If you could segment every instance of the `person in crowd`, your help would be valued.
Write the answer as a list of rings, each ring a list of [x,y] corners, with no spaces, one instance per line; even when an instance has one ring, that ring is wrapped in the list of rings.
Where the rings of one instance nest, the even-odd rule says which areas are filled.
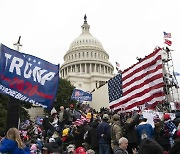
[[[155,115],[153,118],[155,128],[154,126],[154,138],[157,143],[161,145],[164,151],[169,151],[170,147],[170,143],[169,140],[170,136],[169,132],[167,128],[164,124],[159,117],[159,115]]]
[[[64,127],[64,125],[67,125],[68,123],[68,114],[66,110],[65,111],[64,106],[60,106],[60,109],[58,117],[59,119],[59,132],[61,136],[61,133]]]
[[[114,154],[129,154],[127,150],[126,151],[128,144],[128,139],[124,137],[121,137],[119,140],[119,146],[114,152]],[[137,153],[136,149],[133,149],[133,154],[137,154]]]
[[[123,135],[122,133],[122,129],[120,123],[120,116],[118,114],[114,114],[112,118],[113,122],[112,120],[111,131],[111,147],[113,151],[118,148],[118,144],[119,140]]]
[[[37,154],[38,149],[37,145],[34,140],[33,140],[30,146],[30,153],[33,154]]]
[[[107,114],[103,114],[102,122],[98,125],[97,130],[97,135],[99,142],[99,154],[111,154],[111,144],[110,129],[111,127],[108,122],[109,118],[109,115]]]
[[[138,154],[162,154],[164,153],[162,148],[157,142],[150,138],[144,138],[141,143],[139,147]]]
[[[136,131],[138,136],[138,140],[140,144],[141,142],[144,138],[153,138],[154,132],[154,130],[151,124],[147,123],[147,119],[146,118],[142,118],[138,121],[140,121],[139,125],[136,127]]]
[[[168,130],[170,135],[170,146],[172,147],[174,143],[173,136],[177,129],[176,125],[172,122],[171,118],[169,113],[165,113],[163,116],[165,126]]]
[[[180,122],[180,111],[177,111],[175,114],[175,120],[174,118],[173,122],[176,126],[177,128],[178,126],[178,125]]]
[[[49,117],[46,115],[43,119],[42,125],[44,130],[43,134],[45,142],[46,140],[47,135],[48,137],[48,132],[50,131],[51,132],[55,131],[54,130],[53,126],[51,125],[49,121]]]
[[[95,132],[97,131],[97,126],[98,126],[100,121],[98,120],[100,119],[95,119],[94,122],[91,123],[91,127],[88,132],[86,137],[84,138],[85,140],[85,142],[87,142],[95,152],[97,154],[98,154],[99,149],[98,142],[98,138]]]
[[[170,148],[169,154],[180,154],[180,129],[176,131],[174,138],[175,142],[171,149]]]
[[[76,148],[74,144],[69,144],[66,148],[66,150],[61,153],[63,154],[76,154]]]
[[[83,141],[84,143],[84,138],[85,130],[84,125],[80,125],[78,126],[74,126],[75,129],[74,129],[72,133],[73,137],[73,141],[75,142],[76,147],[82,146]]]
[[[58,126],[58,122],[59,118],[58,120],[58,114],[55,108],[53,106],[53,109],[51,111],[50,123],[53,127],[53,129],[52,133],[54,133],[55,129],[57,132],[59,128]]]
[[[72,123],[74,119],[74,109],[75,111],[74,106],[75,105],[71,104],[69,105],[68,116],[68,124],[71,125],[72,125]]]
[[[16,128],[10,128],[7,132],[5,138],[1,141],[0,148],[0,152],[3,153],[19,154],[30,154],[30,149],[27,147],[26,146],[22,141],[20,137],[19,130]]]
[[[138,145],[138,138],[137,133],[135,127],[138,124],[140,115],[142,115],[142,113],[138,113],[138,114],[134,116],[134,118],[132,118],[132,117],[127,119],[123,127],[123,136],[127,138],[128,140],[128,145],[127,150],[129,154],[133,154],[132,148],[133,149],[137,148],[135,149],[137,149]]]
[[[57,152],[55,153],[60,153],[61,150],[57,143],[56,143],[54,138],[50,137],[52,138],[49,138],[49,143],[45,143],[44,146],[46,149],[47,147],[48,154],[54,153]]]

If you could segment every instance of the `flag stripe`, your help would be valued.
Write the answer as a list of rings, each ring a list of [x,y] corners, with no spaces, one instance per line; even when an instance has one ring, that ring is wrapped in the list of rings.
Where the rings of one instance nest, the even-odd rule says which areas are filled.
[[[172,45],[172,43],[169,39],[168,41],[166,38],[164,43],[170,46]]]
[[[164,86],[162,70],[161,50],[159,47],[158,49],[136,64],[125,70],[122,74],[122,92],[123,96],[117,99],[111,99],[110,103],[109,105],[111,109],[117,110],[117,111],[122,109],[122,107],[126,109],[126,110],[130,110],[138,107],[136,106],[138,105],[142,105],[148,102],[152,105],[152,104],[157,103],[157,100],[161,102],[164,98],[163,86]],[[108,87],[109,92],[109,96],[111,94],[112,96],[112,91],[110,94],[111,89]],[[113,84],[112,81],[111,84]]]

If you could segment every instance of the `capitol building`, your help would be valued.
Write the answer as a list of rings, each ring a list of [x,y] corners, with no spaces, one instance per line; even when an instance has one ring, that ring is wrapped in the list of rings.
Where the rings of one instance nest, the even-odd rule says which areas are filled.
[[[113,74],[114,68],[112,64],[107,60],[109,60],[109,56],[107,52],[104,49],[100,41],[93,36],[90,32],[90,26],[87,22],[87,19],[85,14],[84,18],[84,22],[82,26],[81,25],[82,31],[82,32],[79,37],[76,38],[70,45],[69,49],[64,56],[64,62],[61,67],[60,70],[61,77],[70,81],[72,85],[73,85],[78,89],[80,89],[87,92],[92,92],[96,90],[98,88],[104,85],[108,80],[114,76]]]

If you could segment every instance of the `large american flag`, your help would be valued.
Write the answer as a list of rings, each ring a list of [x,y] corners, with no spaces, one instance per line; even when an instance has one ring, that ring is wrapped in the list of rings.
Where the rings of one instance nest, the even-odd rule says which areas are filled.
[[[157,48],[154,52],[147,56],[143,59],[129,68],[123,71],[122,74],[119,74],[113,78],[108,81],[108,82],[109,104],[110,108],[116,111],[124,110],[131,110],[138,109],[139,106],[143,105],[148,102],[148,104],[152,106],[156,106],[156,104],[161,102],[164,100],[164,96],[163,87],[164,86],[162,69],[161,48]]]

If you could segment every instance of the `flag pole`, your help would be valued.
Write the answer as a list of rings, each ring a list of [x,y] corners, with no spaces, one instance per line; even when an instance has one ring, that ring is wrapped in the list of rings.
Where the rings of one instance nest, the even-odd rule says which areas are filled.
[[[6,131],[8,131],[8,129],[14,127],[19,129],[20,123],[20,101],[11,96],[9,96],[9,100],[7,108],[6,126]],[[19,36],[18,42],[13,44],[17,51],[19,51],[22,46],[22,44],[20,44],[20,42],[21,36]]]

